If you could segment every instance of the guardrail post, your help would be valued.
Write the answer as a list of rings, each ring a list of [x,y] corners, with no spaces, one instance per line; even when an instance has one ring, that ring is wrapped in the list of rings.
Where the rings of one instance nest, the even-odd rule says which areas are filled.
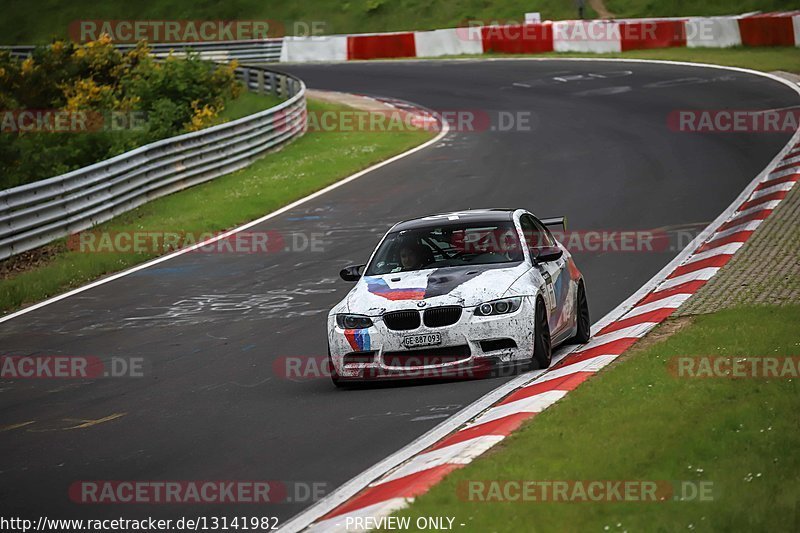
[[[246,90],[249,91],[251,90],[250,85],[250,69],[245,67],[243,70],[243,79]]]
[[[281,76],[279,77],[280,83],[280,91],[279,96],[281,96],[286,97],[287,93],[287,80],[286,76]]]
[[[267,74],[269,81],[269,86],[270,90],[273,94],[277,95],[276,75],[272,72],[268,72]]]
[[[261,69],[256,71],[257,83],[257,93],[262,94],[266,94],[266,92],[264,84],[264,73]]]

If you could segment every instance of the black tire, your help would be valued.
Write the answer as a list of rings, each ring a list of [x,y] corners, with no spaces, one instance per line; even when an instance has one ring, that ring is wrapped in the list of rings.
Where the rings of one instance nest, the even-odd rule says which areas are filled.
[[[343,382],[334,365],[332,359],[330,351],[330,347],[328,347],[328,362],[330,370],[332,384],[333,383],[336,387],[341,388],[345,387],[345,383]]]
[[[539,297],[536,301],[534,332],[534,350],[532,358],[532,367],[535,369],[545,369],[550,366],[552,359],[552,347],[547,312],[543,300]]]
[[[578,286],[576,315],[577,327],[575,336],[569,339],[568,343],[573,344],[583,344],[589,342],[591,335],[591,325],[587,298],[583,281],[581,281]]]

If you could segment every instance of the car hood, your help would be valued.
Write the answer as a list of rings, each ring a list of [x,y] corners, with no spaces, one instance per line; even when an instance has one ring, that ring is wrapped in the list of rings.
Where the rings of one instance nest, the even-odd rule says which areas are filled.
[[[510,267],[504,264],[482,265],[433,269],[409,272],[402,272],[376,276],[363,276],[344,301],[345,308],[340,311],[376,316],[388,311],[404,309],[417,306],[420,301],[424,301],[428,306],[455,305],[466,307],[476,306],[483,302],[502,297],[511,286],[528,268],[523,262]]]

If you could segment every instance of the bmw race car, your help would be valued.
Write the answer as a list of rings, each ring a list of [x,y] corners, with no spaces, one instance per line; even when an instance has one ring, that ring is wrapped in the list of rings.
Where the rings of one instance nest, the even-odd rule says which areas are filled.
[[[585,283],[569,252],[554,238],[547,226],[564,225],[564,218],[540,220],[523,209],[488,209],[440,214],[400,222],[390,229],[365,265],[348,266],[339,273],[344,280],[357,282],[348,295],[331,310],[328,317],[328,339],[331,377],[336,385],[357,381],[480,375],[477,371],[506,366],[548,368],[553,347],[566,342],[585,343],[591,335]]]

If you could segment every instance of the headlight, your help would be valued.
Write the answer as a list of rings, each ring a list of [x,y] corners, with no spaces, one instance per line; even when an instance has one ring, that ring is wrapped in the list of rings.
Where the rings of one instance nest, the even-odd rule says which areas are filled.
[[[476,307],[475,312],[475,316],[489,316],[507,314],[515,312],[520,308],[522,301],[522,297],[515,297],[511,298],[507,298],[484,303]]]
[[[373,324],[372,320],[367,316],[350,314],[336,314],[336,321],[338,326],[343,329],[363,329],[371,327]]]

